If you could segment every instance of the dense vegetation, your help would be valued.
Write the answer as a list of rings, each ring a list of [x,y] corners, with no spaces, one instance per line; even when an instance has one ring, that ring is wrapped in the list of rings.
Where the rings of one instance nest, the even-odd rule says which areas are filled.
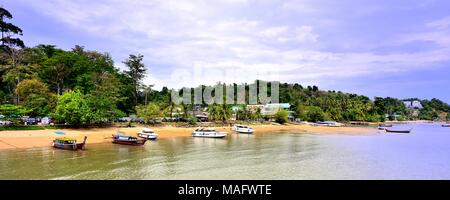
[[[25,115],[39,117],[52,116],[60,123],[67,123],[75,126],[110,123],[118,118],[135,114],[148,122],[162,117],[187,119],[190,123],[194,124],[198,121],[193,117],[195,105],[189,104],[174,105],[171,98],[171,91],[166,86],[160,91],[152,90],[152,85],[145,85],[142,81],[148,73],[147,68],[143,63],[144,56],[140,55],[131,55],[123,62],[128,69],[121,71],[115,67],[111,56],[107,53],[87,50],[81,46],[76,46],[70,50],[60,49],[53,45],[38,45],[34,47],[26,47],[20,37],[22,30],[18,27],[8,22],[13,17],[7,10],[0,8],[0,26],[2,33],[0,55],[0,114],[12,121],[18,121],[18,117]],[[332,91],[322,91],[316,86],[310,86],[304,87],[299,84],[285,84],[280,84],[280,102],[290,103],[297,118],[310,121],[334,120],[339,121],[384,121],[387,113],[390,117],[397,115],[402,119],[413,118],[401,100],[389,97],[385,98],[377,97],[373,100],[365,96]],[[207,108],[210,120],[226,122],[235,113],[240,120],[262,120],[260,111],[252,112],[244,105],[238,105],[240,109],[233,111],[231,105],[221,104],[208,105],[203,101],[202,106]],[[421,100],[423,106],[417,119],[433,119],[445,117],[450,111],[449,105],[437,99]],[[283,111],[273,116],[276,121],[283,123],[287,121],[288,113]],[[207,86],[199,86],[204,91]],[[238,84],[231,85],[236,89]],[[246,84],[246,91],[250,88]]]

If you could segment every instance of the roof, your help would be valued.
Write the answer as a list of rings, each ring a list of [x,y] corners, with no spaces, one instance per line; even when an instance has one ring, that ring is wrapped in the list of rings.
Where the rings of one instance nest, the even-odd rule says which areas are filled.
[[[273,103],[269,104],[266,104],[267,107],[277,107],[286,108],[290,108],[291,105],[288,103]]]

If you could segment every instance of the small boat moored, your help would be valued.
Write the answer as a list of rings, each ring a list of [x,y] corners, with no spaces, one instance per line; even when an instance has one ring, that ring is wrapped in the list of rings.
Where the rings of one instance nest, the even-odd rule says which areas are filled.
[[[197,128],[192,132],[192,136],[195,137],[215,138],[222,138],[226,137],[227,133],[223,132],[219,132],[214,129],[208,128]]]
[[[235,124],[232,128],[232,132],[233,131],[240,133],[247,134],[252,134],[254,131],[254,129],[250,127],[243,125],[236,124],[236,126]]]
[[[442,127],[450,127],[450,124],[442,124]]]
[[[149,140],[153,140],[157,139],[158,135],[158,134],[155,133],[152,129],[148,128],[143,128],[141,132],[138,132],[138,137],[144,138]]]
[[[142,139],[138,139],[137,137],[130,136],[126,136],[116,134],[112,135],[112,137],[113,141],[111,142],[117,144],[132,145],[137,146],[145,144],[147,140]]]
[[[341,127],[342,125],[342,124],[335,121],[325,121],[321,122],[318,122],[312,125],[315,126],[321,126],[336,127]]]
[[[398,130],[390,129],[386,128],[385,130],[386,132],[395,133],[409,133],[413,130],[412,129],[404,130]]]
[[[385,130],[387,128],[393,127],[393,125],[391,124],[380,124],[378,127],[379,130]]]
[[[80,150],[84,150],[86,145],[87,136],[85,136],[83,142],[81,143],[77,143],[77,140],[73,138],[59,137],[61,138],[55,138],[55,140],[53,140],[52,146],[55,148],[69,150],[75,150],[73,151]]]

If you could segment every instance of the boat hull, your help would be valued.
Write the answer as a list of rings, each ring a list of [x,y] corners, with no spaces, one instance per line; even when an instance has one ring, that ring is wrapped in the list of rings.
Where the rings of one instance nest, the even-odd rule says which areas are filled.
[[[69,143],[65,143],[57,142],[60,140],[54,140],[52,144],[53,147],[58,149],[71,150],[75,151],[78,150],[83,150],[85,149],[87,137],[85,135],[84,140],[82,143],[73,143],[67,144]]]
[[[196,137],[209,138],[222,138],[226,137],[227,134],[223,133],[206,133],[198,132],[194,132],[192,135],[192,137]]]
[[[158,136],[159,135],[153,134],[148,134],[138,133],[138,137],[143,138],[149,140],[156,140]]]
[[[442,127],[450,127],[450,124],[443,124]]]
[[[409,133],[412,131],[410,130],[397,130],[385,129],[386,132],[395,133]]]
[[[147,140],[129,140],[131,141],[120,140],[114,139],[112,143],[116,144],[129,145],[136,146],[140,146],[145,144]]]
[[[197,137],[208,138],[223,138],[227,136],[225,135],[193,135],[193,137]]]
[[[255,131],[253,129],[249,128],[237,128],[233,127],[232,130],[232,131],[242,134],[251,134]]]
[[[234,132],[241,134],[252,134],[255,132],[252,130],[234,130]]]
[[[70,145],[64,144],[65,145],[57,144],[53,143],[53,147],[58,149],[71,150],[75,151],[78,150],[84,150],[85,148],[85,143],[79,143],[72,145],[71,143]]]

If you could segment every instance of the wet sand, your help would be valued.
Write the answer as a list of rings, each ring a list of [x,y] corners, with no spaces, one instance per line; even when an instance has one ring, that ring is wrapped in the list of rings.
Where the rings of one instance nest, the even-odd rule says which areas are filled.
[[[56,135],[54,132],[59,130],[31,130],[27,131],[0,131],[0,150],[4,149],[27,148],[42,147],[51,146],[52,140],[56,137],[63,137],[60,135]],[[375,128],[359,127],[326,127],[312,126],[304,124],[300,125],[293,125],[256,125],[252,126],[255,130],[255,134],[262,133],[275,133],[280,132],[316,134],[369,134],[378,132]],[[100,143],[111,142],[111,135],[117,132],[118,128],[113,127],[109,128],[76,129],[62,129],[61,131],[65,132],[64,137],[76,138],[80,142],[86,135],[88,138],[86,143]],[[190,137],[194,128],[187,128],[179,127],[165,126],[163,127],[151,127],[159,136],[159,138],[180,137]],[[128,135],[136,136],[139,131],[145,127],[124,128],[118,129],[122,132]],[[232,133],[231,127],[214,127],[218,131],[222,131]]]

